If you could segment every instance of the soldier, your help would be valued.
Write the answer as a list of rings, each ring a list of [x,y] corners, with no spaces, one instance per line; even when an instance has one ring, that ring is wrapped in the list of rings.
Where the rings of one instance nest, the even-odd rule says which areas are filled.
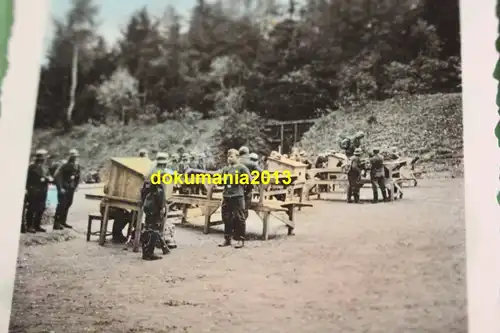
[[[354,202],[359,204],[360,196],[360,189],[361,171],[362,171],[360,158],[362,151],[360,148],[356,148],[353,153],[353,157],[351,158],[347,174],[349,183],[347,191],[347,202],[352,204],[352,199],[354,196]]]
[[[108,207],[108,218],[113,220],[112,231],[112,242],[118,244],[125,243],[127,239],[123,234],[123,231],[128,224],[132,222],[132,212],[125,209],[114,207]],[[104,200],[101,200],[100,206],[100,210],[101,216],[104,216],[105,206]],[[108,186],[107,183],[104,187],[104,193],[108,195]]]
[[[72,228],[67,222],[68,212],[73,202],[74,193],[78,187],[80,180],[80,166],[77,160],[79,154],[76,149],[70,149],[68,161],[61,165],[56,172],[55,177],[55,182],[57,187],[58,199],[54,221],[54,230],[62,230],[63,227]]]
[[[352,157],[355,149],[360,148],[361,148],[361,141],[364,137],[365,136],[364,132],[360,131],[359,131],[351,138],[344,138],[341,143],[341,148],[345,150],[345,153],[348,158]]]
[[[164,216],[163,219],[166,219],[165,224],[165,228],[164,232],[165,236],[165,240],[166,246],[170,249],[178,248],[175,241],[175,225],[168,220],[166,216]],[[160,171],[161,174],[168,173],[172,174],[173,170],[168,167],[168,153],[158,153],[156,161],[156,171]],[[163,241],[163,236],[162,239]]]
[[[31,233],[40,232],[46,232],[46,230],[41,227],[42,216],[46,208],[46,203],[49,183],[52,181],[52,177],[48,173],[45,162],[47,151],[43,149],[36,151],[34,162],[29,165],[26,186],[26,215],[25,213],[27,231]]]
[[[187,153],[182,154],[182,155],[180,163],[178,165],[178,173],[183,173],[191,166],[189,165],[190,159],[190,155]]]
[[[259,165],[255,162],[251,160],[249,152],[249,148],[245,146],[241,146],[239,150],[239,162],[243,165],[248,169],[250,173],[257,171],[259,175],[263,172]],[[252,194],[253,186],[250,184],[244,188],[245,192],[245,221],[248,217],[249,209],[251,204],[252,198]]]
[[[179,158],[179,154],[175,153],[173,154],[172,154],[168,162],[168,166],[170,170],[171,169],[175,171],[178,169]]]
[[[260,163],[259,156],[255,153],[250,153],[249,155],[249,159],[253,162],[260,166],[259,163]]]
[[[370,170],[370,176],[373,193],[373,203],[378,203],[378,190],[377,186],[379,187],[382,193],[383,200],[387,202],[387,194],[385,186],[385,181],[384,162],[383,158],[380,154],[380,149],[376,148],[378,149],[373,149],[373,155],[370,160],[371,167]]]
[[[224,183],[223,198],[221,209],[222,211],[222,217],[224,224],[224,242],[218,246],[222,247],[231,246],[231,238],[237,241],[236,249],[244,247],[246,225],[245,224],[246,219],[245,206],[245,185],[238,184]],[[239,155],[237,150],[231,148],[228,152],[227,157],[228,165],[221,170],[222,176],[226,175],[226,174],[234,176],[237,172],[240,176],[245,173],[250,176],[250,172],[248,168],[238,162]]]
[[[154,249],[158,246],[161,248],[164,255],[168,254],[170,251],[161,234],[160,226],[163,219],[166,215],[166,198],[163,184],[152,184],[150,179],[145,179],[143,187],[141,190],[141,200],[142,208],[145,214],[144,232],[141,234],[142,256],[143,260],[157,260],[162,258],[154,254]]]
[[[144,158],[148,158],[148,151],[145,149],[140,149],[139,152],[138,156]]]

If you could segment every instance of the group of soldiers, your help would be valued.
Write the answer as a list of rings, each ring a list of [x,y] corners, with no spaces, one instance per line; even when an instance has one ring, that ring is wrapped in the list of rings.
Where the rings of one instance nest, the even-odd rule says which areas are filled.
[[[154,253],[154,249],[158,247],[162,249],[163,254],[167,254],[175,243],[173,225],[165,223],[166,227],[165,233],[160,229],[166,216],[166,200],[164,188],[161,184],[153,184],[147,174],[141,192],[142,206],[145,216],[144,231],[141,236],[142,256],[144,260],[157,260],[162,258]],[[233,240],[237,242],[234,248],[243,248],[245,240],[246,222],[251,204],[252,194],[252,185],[232,184],[225,183],[223,191],[223,199],[221,207],[221,213],[224,226],[224,241],[218,246],[223,247],[231,246]],[[223,174],[248,174],[250,178],[252,171],[262,171],[258,163],[258,156],[254,153],[250,153],[248,147],[242,147],[238,150],[230,149],[227,153],[227,165],[217,171]],[[157,153],[154,167],[150,174],[154,172],[167,173],[172,171],[172,161],[168,159],[168,153]],[[208,170],[202,166],[190,164],[182,170],[183,166],[177,167],[177,172],[183,172],[194,166],[199,170]],[[147,152],[141,151],[139,157],[147,157]]]
[[[359,203],[360,190],[363,185],[362,176],[368,173],[369,175],[373,193],[373,203],[379,202],[379,191],[380,189],[383,201],[388,201],[389,194],[385,184],[385,180],[387,176],[387,172],[384,166],[384,160],[396,160],[400,158],[397,148],[393,147],[389,151],[385,153],[385,157],[381,154],[381,150],[377,148],[367,151],[362,148],[362,141],[365,135],[361,130],[351,137],[344,137],[340,138],[339,146],[347,159],[344,168],[348,178],[347,199],[347,203]],[[308,168],[325,168],[328,162],[329,157],[338,152],[333,149],[327,151],[321,154],[313,161],[309,159],[306,152],[293,148],[290,155],[284,155],[282,156],[306,164]],[[326,180],[327,174],[319,174],[319,177]],[[323,185],[319,190],[326,190],[327,185]],[[275,155],[280,155],[276,152],[271,153]],[[365,153],[369,156],[364,157]]]
[[[67,223],[68,212],[73,202],[74,194],[80,182],[80,167],[78,162],[79,152],[75,149],[70,149],[68,158],[57,164],[51,165],[47,165],[47,160],[48,154],[47,150],[41,149],[36,151],[34,159],[28,168],[23,211],[23,217],[21,223],[21,232],[26,233],[47,232],[41,225],[43,215],[45,211],[49,185],[54,184],[57,190],[58,203],[55,211],[53,229],[60,230],[73,227]]]

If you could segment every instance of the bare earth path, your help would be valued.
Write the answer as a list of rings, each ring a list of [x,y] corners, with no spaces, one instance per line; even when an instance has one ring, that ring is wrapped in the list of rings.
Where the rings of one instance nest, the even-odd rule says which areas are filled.
[[[95,241],[86,243],[81,234],[76,240],[55,244],[21,248],[12,313],[11,332],[36,332],[77,333],[81,332],[128,333],[152,332],[277,333],[346,333],[350,332],[391,333],[431,332],[440,333],[462,333],[467,331],[465,284],[465,248],[463,180],[422,181],[418,188],[407,189],[403,200],[397,203],[350,205],[340,202],[313,201],[315,207],[298,212],[297,235],[293,237],[279,237],[265,242],[252,240],[244,250],[218,249],[219,234],[204,235],[198,230],[177,228],[179,248],[161,260],[154,262],[142,262],[138,253],[124,251],[119,247],[99,247]],[[79,194],[70,218],[80,231],[84,231],[86,214],[96,203],[84,203],[83,195]],[[277,222],[274,232],[284,236],[285,230]],[[250,229],[260,230],[260,225],[251,225]]]

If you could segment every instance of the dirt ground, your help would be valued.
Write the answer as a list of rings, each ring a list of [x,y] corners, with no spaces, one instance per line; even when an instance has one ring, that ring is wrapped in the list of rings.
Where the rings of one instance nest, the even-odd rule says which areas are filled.
[[[217,248],[221,233],[204,235],[197,229],[177,227],[178,248],[158,262],[143,262],[139,253],[122,250],[122,246],[99,247],[95,240],[85,243],[86,214],[97,206],[96,202],[85,202],[82,192],[78,194],[70,218],[78,233],[78,238],[69,241],[36,246],[21,246],[13,304],[10,332],[75,332],[138,333],[142,332],[287,333],[331,333],[335,332],[406,333],[417,332],[456,333],[467,332],[465,273],[465,235],[463,179],[420,181],[419,187],[406,189],[404,200],[392,203],[349,205],[343,202],[313,200],[314,208],[306,208],[297,213],[296,236],[287,237],[285,227],[279,222],[273,223],[271,234],[278,235],[266,242],[258,240],[250,241],[245,249]],[[261,226],[253,215],[249,224],[250,231],[260,232]]]

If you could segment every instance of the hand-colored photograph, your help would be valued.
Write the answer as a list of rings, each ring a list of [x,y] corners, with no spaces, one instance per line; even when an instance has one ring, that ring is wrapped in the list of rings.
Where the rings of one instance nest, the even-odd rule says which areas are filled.
[[[132,332],[295,333],[366,332],[375,333],[468,332],[466,277],[464,158],[460,13],[458,0],[356,0],[348,1],[326,0],[188,0],[180,1],[136,0],[53,0],[43,46],[29,166],[25,166],[26,179],[22,219],[16,222],[21,233],[9,332]],[[152,175],[170,179],[175,172],[196,179],[214,175],[249,175],[250,183],[154,182]],[[0,75],[5,62],[0,58]]]

